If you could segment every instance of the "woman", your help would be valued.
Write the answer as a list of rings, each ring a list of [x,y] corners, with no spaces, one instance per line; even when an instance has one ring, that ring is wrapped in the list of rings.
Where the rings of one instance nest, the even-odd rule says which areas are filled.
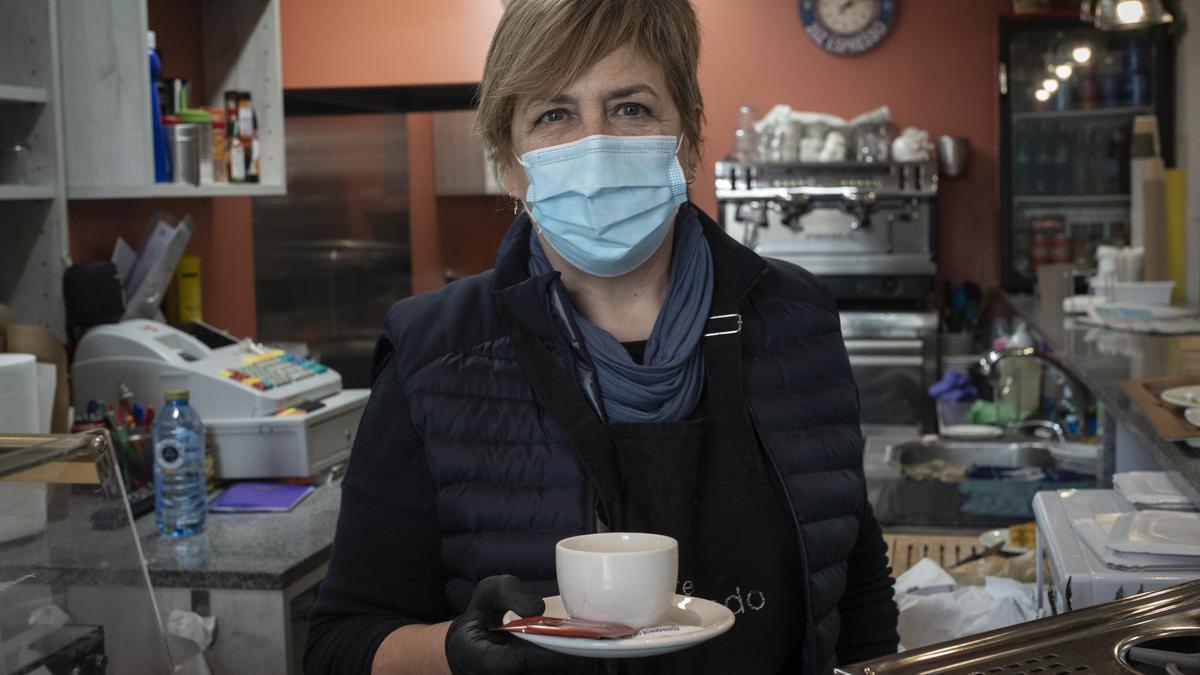
[[[398,303],[390,312],[373,361],[373,390],[346,476],[337,536],[305,650],[308,673],[403,672],[515,673],[536,670],[655,672],[813,672],[895,651],[896,612],[880,529],[866,499],[857,397],[832,298],[819,280],[795,266],[763,259],[724,236],[718,225],[685,200],[700,157],[702,105],[696,74],[700,31],[688,0],[511,0],[493,38],[480,91],[479,126],[518,214],[500,249],[494,270]],[[542,596],[555,595],[554,544],[562,538],[603,529],[668,533],[680,541],[680,592],[723,602],[737,613],[735,627],[718,639],[673,655],[609,665],[565,658],[489,631],[509,608],[524,616],[543,611]]]

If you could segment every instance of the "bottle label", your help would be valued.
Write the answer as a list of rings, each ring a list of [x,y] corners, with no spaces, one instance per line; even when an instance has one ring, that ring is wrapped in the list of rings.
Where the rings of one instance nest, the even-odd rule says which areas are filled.
[[[244,182],[246,177],[245,156],[244,148],[239,144],[231,146],[229,159],[230,179],[233,182]]]
[[[185,457],[184,448],[178,444],[175,440],[169,439],[158,442],[155,448],[156,461],[161,468],[173,470],[179,468],[183,465]]]

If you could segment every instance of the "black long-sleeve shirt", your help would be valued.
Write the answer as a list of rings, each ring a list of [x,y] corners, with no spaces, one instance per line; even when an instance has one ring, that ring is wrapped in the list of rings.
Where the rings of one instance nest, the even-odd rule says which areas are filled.
[[[311,627],[305,651],[304,668],[309,675],[369,673],[375,652],[385,636],[405,624],[442,622],[453,618],[444,594],[446,575],[442,566],[434,490],[420,437],[414,430],[396,370],[383,364],[366,409],[343,486],[342,503],[329,571],[310,619]],[[887,555],[877,522],[869,511],[849,563],[847,590],[839,603],[843,626],[836,653],[843,664],[894,652],[896,615],[887,568],[879,562]]]

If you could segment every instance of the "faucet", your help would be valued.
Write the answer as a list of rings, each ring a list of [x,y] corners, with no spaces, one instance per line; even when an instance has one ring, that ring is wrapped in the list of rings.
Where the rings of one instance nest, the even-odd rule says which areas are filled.
[[[1080,418],[1080,431],[1072,436],[1079,437],[1086,433],[1087,412],[1090,408],[1091,395],[1089,390],[1078,377],[1071,372],[1059,359],[1034,347],[1023,347],[989,352],[981,357],[978,365],[983,376],[994,379],[996,365],[1007,359],[1024,358],[1035,360],[1057,372],[1065,381],[1070,390]]]
[[[1034,430],[1040,429],[1050,432],[1058,443],[1063,444],[1067,443],[1066,433],[1064,427],[1058,423],[1048,420],[1027,420],[1016,424],[1012,427],[1017,431]]]

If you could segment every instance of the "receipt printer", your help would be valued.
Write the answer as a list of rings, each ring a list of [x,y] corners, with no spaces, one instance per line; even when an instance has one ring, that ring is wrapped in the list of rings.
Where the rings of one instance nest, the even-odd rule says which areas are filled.
[[[347,459],[370,391],[365,389],[343,389],[340,374],[318,363],[245,340],[211,348],[193,336],[162,323],[143,319],[93,327],[78,344],[72,369],[73,404],[77,410],[85,410],[89,400],[114,400],[117,382],[126,382],[138,400],[160,406],[166,389],[180,387],[190,390],[190,403],[204,422],[210,450],[214,453],[216,476],[227,479],[312,476]]]

